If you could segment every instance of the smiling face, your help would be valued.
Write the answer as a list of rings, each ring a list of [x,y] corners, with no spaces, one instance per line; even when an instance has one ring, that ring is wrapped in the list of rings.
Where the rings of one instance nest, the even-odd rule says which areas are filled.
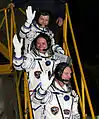
[[[40,15],[39,20],[38,18],[38,22],[41,26],[42,27],[44,28],[45,27],[49,24],[49,16],[47,14],[46,16]]]
[[[47,45],[46,39],[42,38],[44,37],[39,37],[37,40],[36,44],[36,48],[40,51],[39,52],[44,54],[45,53],[48,46]]]
[[[70,67],[66,67],[63,72],[62,75],[62,79],[65,80],[70,80],[71,76],[71,72],[72,72]]]

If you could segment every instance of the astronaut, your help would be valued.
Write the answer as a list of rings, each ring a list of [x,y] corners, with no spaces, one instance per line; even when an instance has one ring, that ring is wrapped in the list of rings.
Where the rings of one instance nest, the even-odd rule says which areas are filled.
[[[58,49],[54,47],[61,47],[57,44],[56,46],[55,44],[54,35],[50,29],[49,30],[48,25],[50,21],[50,15],[49,13],[44,11],[40,12],[39,13],[38,18],[35,19],[37,20],[34,20],[36,12],[35,10],[32,14],[32,7],[30,6],[28,6],[26,10],[26,13],[27,19],[25,23],[21,28],[20,33],[19,31],[19,35],[22,39],[23,37],[25,41],[25,46],[24,53],[29,53],[30,51],[31,44],[34,39],[41,33],[44,33],[50,36],[51,42],[51,44],[53,48],[53,50],[56,49],[54,50]],[[64,50],[61,50],[61,53],[64,54]],[[58,53],[58,50],[57,51]]]
[[[32,104],[34,116],[35,119],[80,119],[80,115],[78,111],[78,96],[74,90],[72,90],[71,83],[70,84],[71,73],[72,73],[70,65],[64,62],[61,62],[56,66],[54,74],[55,74],[55,76],[53,75],[49,81],[48,71],[42,72],[40,79],[41,81],[41,85],[38,87],[37,88],[32,97]]]
[[[35,88],[39,85],[40,81],[40,76],[41,72],[45,71],[45,70],[49,71],[49,76],[51,75],[55,68],[57,64],[58,63],[60,62],[62,58],[58,59],[55,59],[56,55],[55,56],[53,50],[52,52],[51,44],[51,40],[49,36],[46,34],[42,33],[38,35],[33,41],[31,48],[31,52],[24,55],[22,55],[21,50],[21,49],[23,45],[23,39],[20,39],[20,43],[19,41],[16,34],[14,36],[13,40],[14,50],[15,54],[13,58],[13,64],[15,69],[18,70],[26,70],[28,79],[29,87],[29,91],[30,89],[32,94],[32,90],[33,92]],[[65,58],[68,63],[68,60],[66,59],[70,58],[68,57],[64,55],[63,55]],[[59,50],[61,50],[60,48]]]

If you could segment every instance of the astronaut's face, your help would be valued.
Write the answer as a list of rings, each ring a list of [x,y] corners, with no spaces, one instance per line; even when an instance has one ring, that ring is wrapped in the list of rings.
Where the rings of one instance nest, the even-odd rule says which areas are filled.
[[[62,79],[65,80],[70,80],[71,76],[71,74],[72,72],[70,67],[66,67],[63,72],[62,75]]]
[[[47,44],[46,39],[42,38],[44,37],[39,37],[37,40],[36,44],[36,48],[40,51],[39,52],[44,54],[45,53],[47,48]]]
[[[39,20],[38,18],[38,22],[41,26],[42,27],[44,28],[45,27],[49,24],[49,16],[47,14],[46,16],[40,15]]]

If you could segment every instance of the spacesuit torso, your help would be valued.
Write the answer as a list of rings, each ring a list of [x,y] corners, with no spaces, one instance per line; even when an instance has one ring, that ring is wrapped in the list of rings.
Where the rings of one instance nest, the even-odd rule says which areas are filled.
[[[13,60],[14,68],[17,70],[21,70],[25,69],[27,73],[27,75],[29,86],[29,90],[33,91],[40,82],[40,80],[39,80],[41,72],[45,70],[46,72],[46,70],[49,71],[49,72],[51,75],[54,70],[56,66],[60,61],[59,60],[55,61],[57,60],[52,56],[48,56],[48,53],[44,54],[41,54],[41,52],[38,56],[35,52],[32,51],[31,53],[27,53],[27,55],[21,57],[21,59],[16,59],[14,56]]]
[[[39,100],[36,101],[35,99],[35,95],[32,99],[33,102],[32,103],[33,108],[34,116],[35,119],[80,119],[80,115],[79,115],[77,107],[78,103],[78,95],[73,93],[73,90],[68,90],[67,86],[66,88],[65,86],[64,91],[56,82],[55,85],[51,85],[47,91],[47,95],[46,93],[44,98],[44,96],[42,96],[42,100],[40,101],[41,100],[37,101]]]
[[[31,70],[26,70],[28,75],[29,87],[30,90],[34,90],[39,84],[40,82],[39,78],[40,80],[40,76],[41,72],[46,71],[46,70],[49,71],[50,74],[48,75],[52,74],[52,73],[54,70],[56,66],[56,64],[60,61],[55,62],[57,61],[51,57],[49,58],[44,58],[43,56],[43,58],[39,56],[36,56],[35,59],[35,67],[30,69]]]

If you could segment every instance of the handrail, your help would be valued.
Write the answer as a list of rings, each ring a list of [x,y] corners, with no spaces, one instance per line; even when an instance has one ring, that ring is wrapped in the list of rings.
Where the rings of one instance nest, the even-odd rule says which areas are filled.
[[[0,27],[0,29],[3,25],[5,18],[5,16],[4,16],[1,22]]]
[[[7,13],[7,9],[4,9],[5,18],[6,26],[6,31],[7,35],[8,45],[9,57],[10,57],[10,45],[9,32],[8,22]],[[10,59],[10,60],[11,60],[12,59]]]
[[[72,27],[72,24],[70,18],[68,7],[67,3],[66,6],[68,17],[70,28],[73,41],[75,49],[76,55],[78,62],[80,70],[82,77],[83,82],[85,89],[86,94],[89,105],[92,117],[92,119],[95,119],[95,117],[93,109],[91,102],[91,101],[88,90],[87,85],[85,79],[84,73],[82,67],[79,55],[77,48],[77,47],[74,35]]]
[[[24,90],[27,97],[25,98],[25,102],[28,102],[24,104],[26,105],[25,108],[26,106],[25,111],[25,113],[28,106],[29,111],[29,115],[30,119],[33,119],[33,114],[31,105],[30,101],[30,97],[28,84],[27,75],[25,71],[24,74],[24,80],[25,90]],[[25,119],[27,118],[26,116]],[[28,105],[27,106],[27,104],[28,104]]]
[[[1,51],[3,55],[9,60],[9,56],[7,55],[9,55],[8,50],[5,46],[5,44],[4,46],[2,42],[0,42],[0,53]]]
[[[7,49],[6,46],[2,43],[0,41],[0,47],[1,45],[0,49],[2,49],[0,51],[4,56],[6,58],[10,61],[9,64],[10,62],[10,67],[12,67],[12,59],[13,55],[12,57],[13,53],[13,48],[12,44],[13,34],[17,33],[16,32],[16,26],[15,19],[14,10],[13,9],[14,5],[12,3],[10,4],[9,4],[7,8],[4,8],[0,10],[1,12],[2,10],[2,14],[4,11],[4,16],[1,22],[0,27],[0,29],[3,25],[5,20],[6,32],[7,36],[7,40],[8,44]],[[9,29],[9,23],[8,14],[10,10],[11,12],[10,23],[11,27]],[[6,71],[6,70],[5,68],[5,72],[11,72],[10,71],[7,67],[8,71]],[[4,73],[4,68],[2,69],[0,70],[2,74],[2,70],[3,70]]]
[[[88,102],[90,109],[92,117],[92,119],[95,119],[95,117],[93,109],[91,102],[91,101],[88,90],[87,85],[85,79],[84,73],[82,67],[79,55],[76,43],[74,34],[71,21],[69,13],[68,5],[66,2],[66,8],[67,16],[68,20],[71,33],[74,46],[74,48],[75,50],[78,63],[80,69],[81,75],[82,78],[81,78],[83,82],[82,85],[84,85],[85,90]],[[86,115],[84,114],[85,110],[84,107],[84,103],[83,105],[83,118],[86,118]],[[83,104],[84,102],[84,98],[82,98],[83,100]]]
[[[14,75],[16,80],[16,90],[18,103],[19,108],[18,106],[19,110],[19,115],[20,119],[23,119],[22,107],[21,102],[20,92],[19,87],[20,82],[21,78],[21,76],[22,72],[19,72],[19,76],[17,76],[17,73],[16,70]]]
[[[67,12],[66,14],[63,27],[63,34],[64,38],[63,47],[65,51],[67,56],[71,56],[70,53],[69,48],[67,42],[67,29],[66,31],[67,27],[66,24],[67,26]],[[74,80],[77,92],[80,98],[80,104],[82,112],[83,111],[82,109],[83,105],[82,107],[82,102],[80,93],[77,82],[76,75],[72,64],[73,76]],[[65,27],[66,27],[66,28],[65,29]]]
[[[25,15],[26,15],[25,11],[21,8],[19,8],[19,11],[23,13]]]

